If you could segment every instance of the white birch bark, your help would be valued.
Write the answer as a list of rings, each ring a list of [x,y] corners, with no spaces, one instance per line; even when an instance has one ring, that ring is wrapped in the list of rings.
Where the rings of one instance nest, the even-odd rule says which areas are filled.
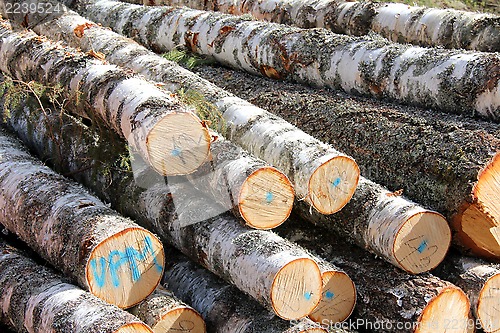
[[[160,173],[171,175],[191,173],[199,167],[208,158],[210,138],[205,126],[191,110],[179,102],[175,97],[140,77],[129,73],[115,66],[43,38],[31,32],[13,32],[6,20],[2,22],[0,29],[0,69],[14,78],[28,82],[34,80],[46,84],[59,85],[67,91],[68,97],[80,100],[80,105],[73,112],[78,112],[89,118],[100,118],[106,125],[124,138]],[[5,7],[5,1],[0,4]]]
[[[326,28],[338,33],[353,35],[361,35],[366,34],[371,30],[394,42],[408,43],[426,46],[442,46],[446,48],[453,48],[492,52],[500,52],[500,19],[498,15],[447,9],[419,7],[396,3],[358,2],[347,2],[335,0],[210,0],[205,1],[185,0],[143,0],[144,5],[153,5],[183,6],[203,10],[214,10],[235,15],[250,14],[258,19],[276,23],[292,25],[304,28]],[[137,1],[125,0],[131,3]]]
[[[0,221],[7,229],[14,233],[50,263],[78,282],[80,286],[108,302],[124,308],[132,306],[147,297],[156,287],[161,277],[164,257],[162,244],[153,234],[127,219],[123,218],[81,187],[57,174],[29,154],[19,141],[0,129]]]
[[[73,285],[51,270],[36,263],[14,248],[8,245],[4,240],[0,239],[0,321],[19,332],[38,333],[44,332],[59,333],[82,332],[117,333],[143,333],[152,332],[147,326],[132,315],[114,306],[109,304]]]
[[[217,128],[225,137],[241,146],[253,155],[265,161],[286,174],[294,185],[296,194],[299,200],[304,200],[322,213],[331,214],[341,209],[352,196],[359,176],[359,170],[353,159],[304,133],[285,121],[223,90],[177,65],[151,53],[144,48],[106,29],[99,27],[74,13],[70,12],[53,22],[35,27],[36,31],[56,39],[60,39],[85,50],[95,50],[106,54],[108,60],[121,66],[125,66],[146,76],[150,79],[164,83],[173,90],[181,88],[195,90],[207,99],[224,117],[225,125]],[[73,32],[75,28],[87,26],[81,38],[77,38]]]
[[[288,79],[313,85],[341,89],[347,92],[380,98],[388,98],[400,103],[417,105],[449,112],[475,116],[498,121],[500,117],[500,81],[497,75],[490,75],[498,72],[499,54],[427,48],[391,43],[382,39],[358,38],[339,35],[320,29],[310,30],[263,22],[253,21],[246,18],[185,8],[157,7],[146,7],[106,0],[101,0],[94,4],[89,4],[81,11],[89,18],[113,28],[116,32],[130,36],[156,51],[164,52],[182,46],[193,52],[210,56],[224,65],[277,79]]]

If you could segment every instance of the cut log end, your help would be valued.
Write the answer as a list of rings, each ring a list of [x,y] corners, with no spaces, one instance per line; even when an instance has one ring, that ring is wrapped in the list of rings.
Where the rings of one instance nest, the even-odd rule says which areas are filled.
[[[153,333],[153,331],[146,325],[142,323],[138,322],[134,323],[129,323],[123,326],[122,326],[117,330],[113,333]]]
[[[471,204],[465,204],[461,211],[454,216],[453,220],[453,224],[458,233],[459,240],[463,242],[470,247],[472,252],[489,258],[500,259],[500,153],[497,153],[489,164],[480,172],[472,194],[476,201]]]
[[[461,212],[455,215],[452,222],[454,228],[457,233],[458,242],[462,243],[474,253],[481,256],[488,258],[496,259],[500,258],[500,236],[499,227],[493,218],[480,209],[477,204],[467,204]]]
[[[102,299],[121,308],[129,308],[139,303],[152,293],[160,282],[164,266],[164,252],[162,244],[153,234],[143,228],[128,228],[99,243],[93,250],[87,263],[86,276],[90,292]]]
[[[419,319],[417,328],[414,333],[446,332],[449,333],[465,333],[469,331],[469,322],[470,304],[468,298],[462,290],[456,287],[451,286],[442,289],[438,295],[431,299],[423,311]]]
[[[360,172],[359,167],[353,159],[344,156],[340,156],[331,159],[315,170],[309,181],[309,199],[312,205],[321,213],[327,215],[332,214],[342,209],[351,199],[356,189],[359,180]]]
[[[485,332],[489,333],[498,332],[500,331],[500,274],[496,274],[488,279],[484,285],[479,295],[477,307],[477,316]]]
[[[271,300],[272,306],[276,314],[282,318],[288,320],[298,319],[307,316],[314,310],[321,300],[322,283],[321,274],[318,266],[312,259],[304,258],[300,258],[292,261],[283,267],[275,276],[271,290]]]
[[[200,314],[191,308],[187,307],[179,307],[170,311],[163,315],[161,319],[157,324],[152,327],[153,333],[175,332],[206,333],[205,323],[203,319]]]
[[[394,257],[402,268],[407,271],[414,274],[430,271],[439,265],[445,257],[451,243],[451,231],[448,223],[442,215],[431,211],[425,211],[412,216],[405,222],[396,235],[394,245]]]
[[[322,274],[323,285],[322,296],[320,303],[316,308],[309,316],[313,321],[323,324],[333,324],[344,321],[350,316],[354,309],[356,301],[356,290],[353,282],[345,272],[333,271],[327,271]]]
[[[148,135],[147,141],[149,160],[154,169],[161,174],[169,176],[190,174],[197,170],[208,158],[210,150],[210,145],[211,139],[208,131],[199,118],[190,113],[173,113],[166,116],[155,125]]]
[[[294,189],[287,177],[276,169],[271,167],[264,167],[252,173],[246,180],[241,189],[239,199],[239,204],[240,214],[249,226],[258,229],[271,229],[276,227],[283,223],[289,216],[293,207],[294,197]]]

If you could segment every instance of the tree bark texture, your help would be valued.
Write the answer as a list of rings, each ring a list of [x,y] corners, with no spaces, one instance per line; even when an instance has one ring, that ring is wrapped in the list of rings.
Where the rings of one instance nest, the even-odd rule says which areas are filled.
[[[487,198],[474,195],[474,187],[482,170],[491,163],[500,150],[500,129],[497,125],[453,115],[436,114],[432,111],[398,106],[382,102],[377,103],[361,98],[356,98],[326,90],[311,89],[299,85],[273,81],[225,69],[206,66],[196,69],[197,74],[248,101],[269,110],[310,134],[332,144],[353,156],[359,164],[363,175],[393,191],[403,189],[406,197],[443,214],[450,222],[455,220],[455,244],[468,252],[473,251],[477,254],[488,257],[499,257],[500,246],[488,229],[500,225],[500,211],[486,202]],[[485,230],[476,234],[468,234],[462,228],[464,217],[463,212],[466,207],[474,207],[483,212],[478,220],[484,220]],[[356,193],[350,203],[354,203],[360,193]],[[347,214],[349,204],[341,214]]]
[[[76,50],[48,40],[28,31],[13,32],[7,21],[2,21],[0,28],[0,70],[16,79],[28,82],[32,80],[62,87],[67,93],[69,98],[78,99],[81,103],[71,112],[78,112],[89,118],[99,118],[108,126],[124,138],[161,174],[184,174],[192,172],[208,158],[210,139],[208,131],[200,119],[174,97],[153,84],[114,65],[108,64],[97,58],[96,53],[84,54]],[[5,1],[0,4],[5,15]]]
[[[126,215],[133,217],[139,223],[154,230],[165,240],[224,279],[232,283],[285,318],[300,318],[309,314],[320,301],[322,282],[319,269],[314,261],[306,251],[270,232],[258,230],[250,230],[240,225],[235,218],[213,201],[205,197],[186,183],[173,183],[168,185],[148,168],[141,174],[137,173],[134,180],[133,172],[121,170],[116,164],[128,153],[117,137],[108,140],[68,117],[57,113],[45,114],[34,108],[25,107],[23,111],[11,112],[9,123],[30,146],[43,158],[49,160],[63,172],[71,174]],[[282,279],[291,270],[296,274],[293,279]],[[115,140],[115,144],[103,144]],[[298,304],[288,304],[292,300]]]
[[[388,99],[404,104],[417,105],[447,112],[481,117],[495,121],[500,119],[500,58],[499,54],[417,47],[393,43],[381,38],[357,37],[338,35],[323,29],[305,29],[252,20],[241,17],[184,8],[139,6],[107,0],[103,0],[88,5],[81,11],[91,19],[113,28],[116,32],[132,37],[144,45],[156,51],[165,52],[181,46],[195,53],[207,55],[227,66],[276,79],[287,79],[321,87],[329,87],[350,93]]]
[[[3,225],[18,236],[45,259],[79,283],[79,285],[108,302],[126,308],[132,306],[146,298],[156,287],[163,271],[164,254],[162,244],[154,235],[128,219],[122,217],[84,189],[73,182],[57,174],[31,156],[19,141],[2,129],[0,129],[0,218]]]
[[[436,269],[435,274],[455,284],[466,292],[471,302],[473,312],[475,316],[479,321],[476,325],[481,327],[486,332],[496,332],[500,327],[500,320],[498,314],[500,310],[500,289],[498,289],[500,277],[500,267],[478,259],[452,254]]]
[[[73,285],[53,271],[36,263],[18,250],[10,246],[4,240],[0,239],[0,297],[2,301],[0,311],[0,321],[18,332],[39,333],[45,332],[64,333],[72,332],[89,333],[93,332],[106,333],[131,333],[152,332],[147,326],[131,314],[105,302],[89,293]]]
[[[131,312],[146,323],[152,329],[154,333],[176,332],[199,333],[206,333],[204,321],[198,312],[188,305],[179,300],[174,294],[161,286],[159,286],[150,296],[137,306],[131,309]]]
[[[274,0],[268,1],[246,0],[210,0],[206,1],[186,0],[143,0],[144,5],[157,5],[186,6],[194,9],[218,11],[234,15],[250,14],[257,19],[277,23],[297,26],[303,28],[324,28],[329,29],[336,33],[361,36],[373,31],[394,42],[415,44],[425,46],[441,46],[447,48],[465,49],[489,52],[500,52],[500,17],[496,15],[449,9],[444,9],[409,6],[405,4],[393,3],[363,2],[347,2],[335,0]],[[137,3],[137,1],[127,0],[124,2]]]
[[[315,227],[304,228],[299,220],[294,219],[276,229],[277,233],[316,253],[324,259],[345,271],[355,282],[358,294],[355,316],[364,319],[364,328],[374,332],[442,332],[452,328],[446,326],[449,320],[456,324],[452,332],[467,332],[469,308],[470,304],[465,294],[455,286],[428,273],[417,275],[411,275],[391,267],[360,249],[348,245],[335,236]],[[438,309],[436,317],[427,322],[427,313],[433,312]],[[418,322],[424,328],[429,329],[420,331],[416,329]],[[369,324],[376,322],[383,323],[383,325],[370,327]]]
[[[152,80],[164,83],[173,89],[193,90],[201,94],[208,102],[212,103],[224,118],[224,124],[215,128],[227,138],[241,146],[253,155],[264,160],[286,174],[294,185],[296,194],[300,200],[304,200],[323,213],[330,214],[342,208],[352,195],[358,178],[358,168],[352,159],[306,134],[288,123],[213,85],[174,63],[155,55],[127,39],[95,25],[73,13],[68,13],[54,23],[36,27],[37,31],[57,39],[62,39],[85,50],[94,49],[107,55],[110,61],[138,72]],[[81,38],[76,38],[72,30],[80,26],[88,26]],[[335,187],[327,186],[341,177],[341,183]],[[323,174],[329,176],[322,182],[316,180]],[[86,16],[91,14],[85,11]]]

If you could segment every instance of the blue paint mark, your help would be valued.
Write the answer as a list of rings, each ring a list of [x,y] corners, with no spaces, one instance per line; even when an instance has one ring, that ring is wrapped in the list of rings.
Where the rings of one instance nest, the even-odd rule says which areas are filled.
[[[101,273],[99,275],[97,267],[96,259],[95,258],[90,261],[92,272],[92,273],[97,284],[100,288],[104,287],[105,283],[105,279],[106,269],[105,270],[106,264],[106,259],[101,257],[99,261],[101,269]]]
[[[417,249],[418,252],[421,253],[427,248],[428,244],[426,240],[424,240],[424,242],[423,240]]]
[[[266,202],[269,204],[273,201],[274,197],[273,193],[269,191],[269,192],[266,193]]]
[[[329,300],[333,299],[334,295],[335,297],[334,293],[328,290],[327,292],[326,290],[325,297],[328,301]]]
[[[100,288],[104,287],[106,280],[106,268],[108,268],[113,286],[118,287],[120,286],[119,271],[120,267],[124,264],[128,264],[128,266],[131,271],[133,281],[135,282],[139,280],[141,276],[137,262],[141,262],[148,258],[149,255],[153,256],[154,265],[158,272],[161,273],[164,267],[158,263],[157,256],[155,255],[151,237],[147,236],[144,240],[144,249],[139,251],[132,247],[126,247],[124,252],[116,250],[110,252],[107,259],[103,257],[99,258],[100,269],[101,271],[99,275],[96,259],[92,259],[90,262],[92,273],[97,284]]]
[[[310,300],[312,296],[312,293],[310,292],[306,292],[304,295],[304,296],[306,300]]]
[[[339,177],[338,177],[331,183],[333,187],[337,187],[339,186],[341,182],[341,178]]]
[[[182,151],[181,150],[181,149],[177,147],[175,148],[171,151],[171,155],[175,157],[179,157],[180,156]]]

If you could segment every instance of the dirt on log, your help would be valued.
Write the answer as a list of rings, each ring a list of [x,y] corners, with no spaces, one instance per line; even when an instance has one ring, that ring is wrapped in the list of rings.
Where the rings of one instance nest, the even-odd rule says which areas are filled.
[[[280,116],[306,132],[334,145],[353,156],[359,163],[362,174],[394,191],[402,189],[405,196],[423,205],[434,209],[443,214],[451,223],[455,233],[454,243],[464,251],[491,258],[500,258],[500,245],[496,230],[500,225],[500,175],[500,128],[495,124],[479,121],[472,121],[465,117],[435,113],[431,111],[394,105],[383,102],[376,102],[326,90],[307,88],[299,85],[273,81],[226,69],[205,66],[195,69],[198,75],[245,99]]]
[[[297,26],[303,28],[325,28],[337,33],[360,36],[373,31],[394,42],[415,44],[425,46],[441,46],[446,48],[465,49],[489,52],[500,52],[500,19],[498,15],[450,9],[443,9],[412,6],[402,3],[362,2],[331,0],[268,0],[264,1],[252,0],[145,0],[141,3],[148,5],[159,5],[182,6],[196,9],[218,11],[234,15],[250,14],[257,19],[277,23]],[[138,3],[138,0],[124,0],[130,3]]]
[[[285,79],[322,87],[328,87],[354,94],[370,96],[379,99],[386,98],[399,103],[422,106],[445,112],[480,117],[498,122],[500,118],[500,55],[496,53],[487,53],[419,47],[390,42],[380,37],[354,37],[336,34],[324,29],[305,29],[252,20],[243,17],[184,8],[141,6],[108,0],[103,0],[93,4],[82,5],[82,13],[92,19],[138,41],[144,45],[158,52],[165,52],[181,47],[195,53],[212,57],[221,64],[259,75],[281,80]]]
[[[0,309],[0,322],[19,332],[37,333],[46,332],[60,333],[77,332],[122,333],[152,333],[151,329],[134,316],[123,310],[107,303],[72,284],[50,269],[41,265],[30,259],[23,253],[10,245],[0,237],[0,298],[2,302]]]

